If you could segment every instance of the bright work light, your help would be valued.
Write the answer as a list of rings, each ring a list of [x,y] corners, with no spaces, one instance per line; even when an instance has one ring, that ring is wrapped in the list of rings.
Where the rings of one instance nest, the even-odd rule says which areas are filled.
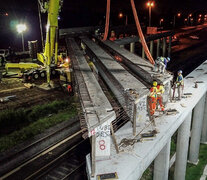
[[[15,27],[17,28],[17,32],[19,33],[23,33],[27,28],[25,24],[19,24]]]

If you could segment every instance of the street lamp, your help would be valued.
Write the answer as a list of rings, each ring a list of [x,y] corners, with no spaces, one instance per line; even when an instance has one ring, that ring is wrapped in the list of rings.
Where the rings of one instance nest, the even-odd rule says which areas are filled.
[[[126,17],[125,22],[126,27],[128,24],[128,16],[123,14],[124,13],[119,13],[118,17],[119,15],[119,18],[123,18],[125,16]]]
[[[154,5],[154,2],[153,1],[149,1],[148,0],[147,5],[149,8],[149,27],[151,27],[151,10]]]
[[[161,25],[164,21],[164,19],[162,17],[160,20],[160,27]]]
[[[173,26],[175,28],[176,19],[176,15],[174,15]],[[177,17],[180,18],[181,17],[181,13],[177,13]]]
[[[189,14],[188,17],[188,21],[189,23],[189,20],[192,25],[191,20],[192,14]]]
[[[17,32],[21,34],[22,36],[22,41],[23,53],[25,51],[24,44],[24,35],[23,37],[24,30],[25,32],[27,28],[25,24],[19,24],[15,27],[17,28]]]
[[[123,17],[123,13],[119,13],[119,18],[122,18]]]

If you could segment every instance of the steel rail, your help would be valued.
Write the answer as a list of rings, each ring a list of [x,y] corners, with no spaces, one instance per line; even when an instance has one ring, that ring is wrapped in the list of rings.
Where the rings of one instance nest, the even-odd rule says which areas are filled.
[[[70,149],[64,152],[57,157],[53,160],[42,167],[37,171],[33,173],[28,177],[23,180],[27,180],[34,179],[39,179],[43,177],[44,175],[45,177],[45,173],[43,173],[37,177],[34,176],[37,175],[48,168],[49,167],[53,164],[54,164],[69,153],[76,148],[82,144],[87,140],[85,139],[80,142],[71,147]],[[83,132],[83,130],[81,130],[79,131],[75,134],[75,136]],[[71,174],[71,173],[72,172],[68,173]]]
[[[55,144],[54,144],[48,148],[47,148],[42,151],[41,151],[34,156],[29,159],[21,164],[21,165],[18,166],[12,170],[8,172],[2,176],[1,175],[0,179],[2,179],[2,180],[7,178],[18,171],[22,168],[24,167],[35,160],[48,153],[58,147],[67,142],[76,136],[84,132],[85,131],[87,130],[85,129],[83,129],[79,131],[60,141]]]

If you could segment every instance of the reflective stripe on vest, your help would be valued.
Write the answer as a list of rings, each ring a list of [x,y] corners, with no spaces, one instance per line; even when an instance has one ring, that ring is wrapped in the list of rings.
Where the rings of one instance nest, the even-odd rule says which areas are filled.
[[[150,90],[150,97],[152,97],[156,98],[157,96],[157,88],[156,87],[152,87]]]

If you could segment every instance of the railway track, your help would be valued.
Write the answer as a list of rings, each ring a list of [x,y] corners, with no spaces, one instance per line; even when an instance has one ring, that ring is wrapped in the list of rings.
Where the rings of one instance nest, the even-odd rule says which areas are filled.
[[[65,155],[73,150],[77,151],[78,145],[82,138],[81,135],[84,130],[80,130],[79,122],[76,118],[73,122],[68,123],[63,127],[59,128],[48,135],[20,149],[16,152],[11,153],[4,157],[0,158],[1,169],[0,170],[0,180],[7,179],[31,179],[30,177],[34,178],[37,174],[36,172],[41,172],[42,167],[50,167],[46,164],[52,164],[56,163],[56,159],[60,160],[60,157],[64,157],[63,154]]]
[[[24,89],[23,91],[16,91],[16,92],[12,94],[17,96],[16,97],[15,101],[12,101],[8,102],[5,104],[0,105],[0,110],[9,109],[13,108],[26,107],[30,106],[44,102],[48,102],[55,99],[60,99],[61,95],[60,92],[56,91],[53,91],[50,96],[45,92],[38,89],[30,89],[28,93],[28,89]],[[6,94],[1,94],[2,97],[10,95],[9,93],[4,93]]]
[[[63,180],[68,179],[75,180],[75,179],[79,180],[83,180],[86,179],[85,166],[86,162],[85,161],[85,157],[90,151],[90,146],[89,139],[85,140],[83,140],[69,149],[65,152],[59,156],[50,164],[49,164],[41,169],[40,168],[40,173],[36,172],[41,175],[36,174],[35,178],[30,177],[26,179],[29,179],[41,180],[50,179]],[[44,170],[47,169],[46,171]]]

